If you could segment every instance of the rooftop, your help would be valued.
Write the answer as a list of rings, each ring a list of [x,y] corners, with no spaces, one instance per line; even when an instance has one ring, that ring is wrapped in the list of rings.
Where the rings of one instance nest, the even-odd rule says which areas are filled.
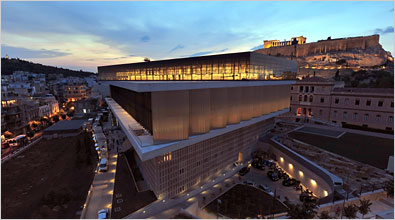
[[[393,95],[394,93],[394,88],[336,88],[332,91],[335,93],[363,93],[380,94],[389,94]]]
[[[257,80],[253,80],[251,81],[105,81],[101,82],[102,85],[109,84],[138,92],[143,92],[166,91],[184,90],[203,89],[221,88],[240,87],[260,86],[279,85],[288,85],[296,83],[292,80],[272,80],[274,81],[267,80],[263,81]]]
[[[57,131],[70,130],[74,130],[78,129],[82,126],[84,122],[87,122],[87,120],[62,120],[64,121],[60,121],[44,130],[45,131]]]
[[[299,83],[312,82],[320,82],[335,83],[335,81],[331,79],[321,78],[323,77],[317,77],[313,76],[313,77],[304,78],[304,79],[300,81],[296,81]]]

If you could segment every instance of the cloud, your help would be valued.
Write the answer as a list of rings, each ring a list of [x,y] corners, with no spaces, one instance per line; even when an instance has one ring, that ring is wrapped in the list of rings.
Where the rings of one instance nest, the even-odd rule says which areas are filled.
[[[263,47],[263,45],[259,45],[257,46],[256,46],[250,49],[250,50],[254,51],[260,49],[264,48]]]
[[[202,56],[211,54],[224,52],[228,50],[228,48],[224,48],[226,49],[218,50],[208,51],[200,52],[185,56],[185,57],[189,57]]]
[[[177,50],[182,49],[186,46],[179,44],[178,45],[169,51],[169,53],[173,52]]]
[[[7,54],[11,57],[26,58],[52,58],[66,56],[71,54],[72,53],[62,52],[57,49],[51,50],[41,49],[37,50],[20,47],[15,47],[6,45],[2,45],[1,47],[2,53]]]
[[[143,42],[149,42],[150,41],[150,37],[148,36],[143,36],[140,40]]]
[[[379,28],[375,29],[374,34],[378,34],[382,35],[390,33],[393,33],[394,31],[394,27],[392,26],[388,26],[387,28],[383,29]]]

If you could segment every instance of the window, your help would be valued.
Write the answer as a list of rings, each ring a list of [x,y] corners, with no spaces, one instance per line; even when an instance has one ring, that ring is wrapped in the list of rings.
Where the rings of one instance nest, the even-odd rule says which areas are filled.
[[[306,108],[303,108],[303,114],[305,117],[306,113]]]
[[[345,98],[344,103],[345,104],[349,104],[349,98]]]
[[[314,86],[310,87],[310,92],[313,93],[314,93]]]
[[[313,97],[312,94],[309,98],[309,102],[313,102]]]
[[[358,99],[355,100],[355,105],[359,105],[360,104],[360,100]]]
[[[308,110],[308,117],[312,117],[312,109],[310,107]]]
[[[364,114],[364,117],[363,117],[366,122],[369,118],[369,114]]]
[[[299,102],[302,101],[302,95],[299,95]]]
[[[200,161],[198,161],[197,164],[197,166],[200,166]]]
[[[305,86],[305,93],[308,93],[309,89],[309,87],[307,86]]]
[[[378,107],[382,107],[383,106],[383,102],[384,101],[380,100],[378,102]]]
[[[290,101],[292,101],[292,96],[290,96]]]
[[[388,121],[388,122],[393,123],[393,116],[389,116]]]
[[[321,98],[320,101],[322,103],[324,103],[324,98]]]
[[[184,172],[184,168],[180,169],[180,174],[183,174]]]
[[[333,114],[334,117],[337,117],[337,111],[334,111]]]
[[[394,102],[392,100],[390,107],[393,108],[394,106]]]
[[[307,102],[307,95],[304,96],[304,101]]]
[[[358,115],[358,113],[354,113],[353,115],[353,119],[357,119]]]
[[[366,103],[367,106],[370,106],[371,104],[371,100],[367,100]]]
[[[343,114],[343,118],[346,119],[347,117],[347,112],[344,112]]]
[[[335,98],[335,104],[338,104],[339,102],[339,98]]]
[[[291,86],[291,90],[293,90],[293,86]]]
[[[300,116],[301,114],[301,108],[297,108],[297,116]]]
[[[299,88],[299,92],[303,92],[303,86],[300,86]]]
[[[323,110],[319,110],[319,115],[322,116]]]
[[[376,121],[378,121],[379,122],[381,118],[381,115],[376,115]]]

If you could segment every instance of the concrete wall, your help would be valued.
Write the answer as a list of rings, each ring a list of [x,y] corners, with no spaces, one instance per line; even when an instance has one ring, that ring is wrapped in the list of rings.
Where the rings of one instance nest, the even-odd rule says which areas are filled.
[[[227,88],[205,89],[174,91],[157,91],[151,93],[152,101],[152,116],[153,138],[155,144],[187,139],[190,135],[207,133],[212,129],[223,128],[230,124],[236,124],[267,114],[288,108],[290,104],[289,98],[290,90],[290,85],[272,85],[268,86],[235,87]]]
[[[272,141],[270,149],[276,156],[277,161],[279,166],[287,172],[294,178],[300,180],[303,185],[308,188],[316,195],[320,198],[325,198],[326,201],[330,201],[333,197],[333,193],[335,188],[334,181],[336,181],[342,184],[342,180],[338,177],[332,174],[328,175],[329,172],[310,161],[276,141]],[[331,177],[335,176],[335,180]]]
[[[376,190],[376,191],[364,193],[359,197],[355,197],[347,200],[346,201],[342,200],[331,203],[324,204],[319,206],[318,210],[318,214],[319,213],[326,211],[330,213],[331,212],[335,212],[338,208],[342,209],[343,205],[343,203],[345,203],[344,205],[352,205],[350,204],[360,205],[360,204],[359,200],[366,199],[370,200],[370,202],[376,201],[382,199],[387,198],[386,192],[383,190]]]
[[[371,47],[379,46],[379,35],[371,35],[373,36],[360,37],[346,38],[337,40],[335,39],[333,40],[317,42],[304,44],[300,44],[291,46],[287,46],[267,48],[261,49],[253,52],[262,53],[268,55],[276,56],[278,55],[283,56],[304,57],[315,54],[320,53],[325,53],[333,51],[346,51],[350,49],[363,49]]]

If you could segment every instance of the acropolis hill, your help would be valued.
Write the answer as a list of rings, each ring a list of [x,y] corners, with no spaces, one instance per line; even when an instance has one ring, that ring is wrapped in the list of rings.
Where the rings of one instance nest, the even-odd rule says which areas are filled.
[[[321,40],[317,42],[273,47],[261,49],[255,51],[263,54],[275,56],[282,56],[291,59],[296,59],[298,62],[298,75],[303,76],[308,74],[312,75],[315,74],[324,77],[333,77],[337,69],[341,73],[345,73],[361,69],[368,69],[386,66],[389,62],[393,64],[393,58],[389,52],[385,51],[379,43],[379,35],[374,35],[370,36],[365,36],[345,38]]]

